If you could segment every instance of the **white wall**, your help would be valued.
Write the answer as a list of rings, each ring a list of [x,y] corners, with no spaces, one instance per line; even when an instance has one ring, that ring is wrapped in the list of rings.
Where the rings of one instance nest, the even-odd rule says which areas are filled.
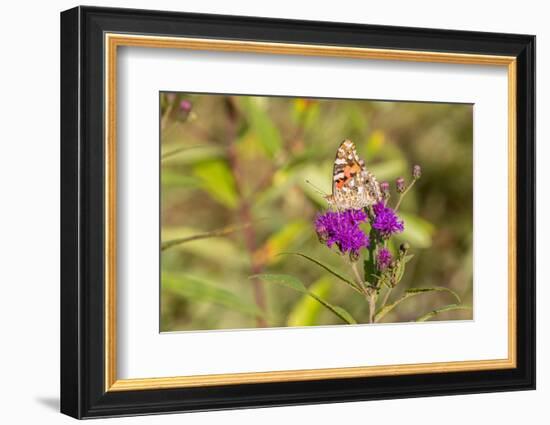
[[[69,423],[70,419],[57,413],[59,370],[58,362],[59,258],[59,12],[77,4],[70,1],[57,0],[45,2],[12,1],[3,5],[0,25],[1,39],[0,118],[0,186],[2,192],[0,218],[0,421],[7,424],[30,423]],[[108,423],[160,423],[215,424],[298,423],[302,421],[321,423],[347,422],[356,423],[458,424],[488,421],[501,424],[517,424],[532,419],[534,423],[546,423],[550,415],[544,405],[550,398],[550,344],[549,329],[550,313],[543,303],[550,298],[549,279],[544,273],[542,261],[550,255],[548,214],[550,210],[547,198],[550,170],[541,160],[550,157],[550,125],[546,118],[550,113],[548,99],[550,80],[550,27],[544,1],[477,1],[463,0],[459,2],[421,1],[368,2],[341,0],[336,2],[215,0],[189,2],[164,0],[98,1],[95,5],[145,8],[351,22],[537,34],[538,124],[538,258],[538,391],[532,392],[508,393],[249,410],[121,419]]]

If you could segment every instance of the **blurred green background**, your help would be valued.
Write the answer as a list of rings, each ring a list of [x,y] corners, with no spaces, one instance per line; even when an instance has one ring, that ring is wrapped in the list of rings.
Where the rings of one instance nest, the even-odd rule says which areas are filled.
[[[313,224],[316,214],[326,208],[326,202],[305,180],[310,181],[327,193],[331,191],[332,165],[337,147],[345,137],[354,141],[360,156],[379,181],[390,181],[392,188],[391,206],[396,202],[394,179],[402,175],[408,182],[413,164],[422,165],[422,177],[404,200],[399,212],[405,223],[405,231],[395,241],[409,241],[414,256],[401,283],[393,290],[392,299],[410,287],[444,286],[458,293],[465,304],[472,304],[472,105],[403,102],[208,95],[180,93],[161,93],[161,331],[249,328],[259,326],[275,327],[342,324],[341,320],[312,299],[285,287],[248,279],[256,273],[285,273],[298,277],[315,293],[347,310],[361,323],[367,322],[368,308],[364,298],[310,262],[295,256],[278,256],[283,251],[299,251],[318,259],[349,275],[339,255],[318,243]],[[384,318],[384,322],[409,321],[452,301],[446,292],[421,295],[407,300]],[[451,311],[437,316],[434,320],[472,319],[472,311]]]

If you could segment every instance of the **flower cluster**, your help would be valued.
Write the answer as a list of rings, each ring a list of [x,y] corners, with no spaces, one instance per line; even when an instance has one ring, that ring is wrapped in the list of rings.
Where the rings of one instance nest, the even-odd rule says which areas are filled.
[[[386,206],[384,202],[382,200],[373,206],[374,219],[372,223],[372,227],[377,230],[385,240],[394,234],[403,232],[404,228],[404,222],[400,220],[392,208]]]
[[[405,231],[405,223],[397,214],[400,205],[404,198],[423,173],[419,164],[412,167],[411,180],[407,183],[403,177],[398,177],[395,181],[394,191],[398,196],[397,202],[392,207],[388,206],[391,195],[390,184],[382,181],[379,186],[379,199],[373,204],[368,203],[361,209],[329,210],[317,215],[315,222],[315,229],[321,243],[330,248],[336,246],[341,254],[349,254],[349,262],[354,278],[350,281],[346,280],[354,289],[365,297],[368,303],[369,315],[369,323],[374,323],[380,319],[376,310],[378,297],[383,287],[387,288],[382,303],[382,308],[387,304],[391,291],[401,280],[404,274],[406,265],[414,255],[408,253],[410,247],[408,243],[404,242],[399,245],[399,249],[392,252],[391,247],[396,245],[389,238]],[[362,274],[358,268],[358,261],[362,254],[363,268]]]
[[[328,211],[317,216],[315,223],[316,232],[320,241],[330,247],[336,245],[342,254],[349,253],[352,258],[357,258],[359,251],[363,248],[369,248],[369,236],[361,229],[360,224],[366,222],[368,217],[366,213],[362,210],[350,210],[341,211]],[[403,232],[404,228],[404,223],[397,215],[393,209],[385,205],[384,201],[380,201],[372,207],[372,215],[371,226],[378,234],[381,239],[387,239],[397,233]],[[385,247],[384,250],[379,252],[379,258],[378,262],[380,271],[387,267],[391,261],[391,254]]]
[[[347,210],[342,212],[330,211],[318,215],[315,223],[316,231],[320,241],[330,247],[336,245],[342,254],[348,253],[353,257],[357,257],[360,250],[369,246],[369,238],[360,227],[361,223],[366,222],[367,218],[366,213],[361,210]]]
[[[341,254],[348,254],[352,264],[359,259],[362,248],[367,248],[364,258],[364,268],[365,282],[372,288],[378,291],[382,285],[394,286],[401,279],[403,267],[408,248],[408,243],[401,244],[399,251],[395,255],[390,251],[388,243],[391,237],[405,231],[405,223],[397,214],[397,210],[406,194],[421,176],[422,172],[420,165],[414,165],[411,174],[412,180],[407,184],[403,177],[398,177],[395,181],[395,190],[399,197],[393,208],[388,205],[390,197],[390,184],[386,182],[380,182],[380,199],[373,205],[369,205],[360,210],[352,209],[334,211],[330,210],[316,216],[315,229],[321,243],[330,248],[336,246]],[[373,277],[375,282],[366,282]],[[360,227],[364,224],[367,231]]]
[[[405,230],[405,222],[398,216],[397,211],[403,199],[423,173],[419,165],[414,165],[411,175],[412,179],[408,184],[402,176],[395,180],[395,191],[398,195],[397,201],[393,207],[388,206],[391,195],[390,184],[386,182],[380,182],[380,197],[376,203],[365,205],[363,209],[329,210],[317,215],[315,222],[315,229],[321,243],[330,248],[336,246],[341,254],[349,256],[350,263],[354,276],[354,288],[368,299],[369,307],[369,323],[376,322],[376,300],[383,287],[387,288],[386,295],[382,304],[384,306],[392,289],[399,283],[403,276],[406,264],[413,256],[408,253],[409,245],[406,241],[400,245],[398,251],[393,253],[390,249],[393,245],[390,240],[391,236],[401,233]],[[357,265],[363,249],[363,273],[359,272]]]

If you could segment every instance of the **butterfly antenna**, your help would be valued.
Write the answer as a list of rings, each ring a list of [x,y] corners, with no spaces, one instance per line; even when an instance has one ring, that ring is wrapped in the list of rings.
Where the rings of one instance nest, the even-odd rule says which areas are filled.
[[[328,194],[312,183],[308,180],[306,179],[305,181],[311,186],[312,186],[313,189],[324,197],[328,196]]]

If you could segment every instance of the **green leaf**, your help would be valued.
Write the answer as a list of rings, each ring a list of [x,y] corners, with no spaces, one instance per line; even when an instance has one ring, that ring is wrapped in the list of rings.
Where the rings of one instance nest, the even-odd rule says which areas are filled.
[[[333,305],[314,293],[309,291],[301,281],[295,277],[290,275],[274,274],[260,274],[258,275],[250,276],[250,278],[258,278],[269,283],[277,283],[295,290],[301,293],[309,295],[311,297],[338,316],[340,319],[349,324],[355,324],[357,323],[353,317],[345,310],[338,306]]]
[[[235,209],[238,204],[238,196],[235,181],[232,173],[227,164],[224,160],[211,160],[202,162],[193,168],[193,172],[196,177],[200,179],[202,188],[215,200],[230,209]]]
[[[161,176],[161,182],[164,188],[165,187],[194,188],[197,188],[201,186],[201,182],[198,178],[191,176],[181,174],[173,170],[167,169],[163,169]]]
[[[341,307],[340,306],[332,305],[332,308],[336,311],[338,315],[342,318],[349,324],[357,324],[357,321],[355,320],[351,314]]]
[[[274,283],[283,285],[302,293],[306,294],[308,291],[304,284],[297,278],[293,276],[289,275],[281,274],[259,274],[257,275],[250,276],[250,278],[257,278],[269,283]]]
[[[435,230],[434,226],[429,222],[414,215],[399,212],[400,218],[404,220],[404,232],[396,235],[397,240],[409,242],[414,248],[427,248],[431,246],[432,242],[432,236]]]
[[[433,292],[441,292],[441,291],[450,293],[459,303],[461,302],[460,298],[456,292],[444,287],[433,287],[429,288],[411,288],[406,291],[401,297],[392,303],[388,304],[383,307],[376,313],[375,318],[375,322],[379,321],[396,307],[404,301],[410,298],[421,294]]]
[[[168,159],[178,154],[194,149],[200,149],[211,148],[207,145],[192,145],[190,146],[182,146],[178,148],[174,148],[165,152],[163,151],[161,155],[161,160],[163,161]]]
[[[400,282],[403,276],[405,271],[406,265],[414,256],[413,254],[404,256],[398,267],[396,277],[396,284]]]
[[[259,143],[263,148],[267,155],[272,158],[281,150],[282,144],[282,138],[278,129],[262,106],[257,100],[257,98],[252,98],[247,96],[243,96],[238,99],[249,124],[251,130],[255,135]]]
[[[365,259],[363,262],[363,279],[367,282],[371,282],[372,280],[370,279],[375,279],[378,277],[377,276],[373,259]]]
[[[424,293],[438,291],[442,291],[450,293],[460,304],[461,301],[460,296],[454,291],[448,288],[444,287],[430,287],[426,288],[411,288],[405,291],[405,294],[410,294],[412,295]]]
[[[472,307],[470,306],[455,304],[451,304],[449,305],[448,305],[432,311],[416,319],[417,322],[421,322],[429,320],[438,314],[444,312],[448,311],[461,310],[472,310]]]
[[[358,292],[362,293],[361,289],[351,280],[345,277],[340,273],[334,270],[320,261],[308,256],[308,255],[296,252],[283,252],[278,255],[294,255],[302,257],[310,261],[324,269],[351,287]]]
[[[402,260],[403,264],[407,264],[414,256],[413,254],[408,254],[410,255],[405,255]]]
[[[287,224],[281,229],[270,236],[260,249],[259,248],[255,255],[259,264],[270,264],[275,263],[278,258],[277,254],[283,250],[288,249],[305,235],[305,230],[310,225],[301,219]]]
[[[163,167],[170,166],[178,166],[195,165],[202,162],[224,158],[224,150],[221,146],[213,144],[205,144],[200,141],[191,140],[183,142],[179,139],[172,143],[167,144],[167,147],[163,147],[161,155],[162,165]]]
[[[315,299],[321,304],[331,311],[345,322],[349,324],[357,324],[356,320],[344,309],[341,307],[331,304],[315,294],[311,293],[309,295]]]
[[[308,294],[304,294],[298,302],[294,305],[287,318],[287,326],[312,326],[317,323],[320,313],[322,310],[322,305]],[[309,291],[322,298],[326,298],[329,295],[332,285],[328,278],[325,277],[320,279],[309,287]]]
[[[181,274],[173,274],[163,273],[162,278],[162,289],[183,297],[194,302],[201,302],[213,304],[254,317],[263,316],[262,311],[254,304],[243,299],[239,296],[223,288],[217,287],[211,283],[204,279]]]
[[[375,248],[375,244],[370,242],[368,249],[368,256],[364,259],[363,264],[363,275],[364,273],[363,279],[367,282],[371,282],[371,278],[375,277],[376,273],[375,260],[375,253],[374,255]],[[376,236],[375,235],[375,230],[371,227],[369,231],[369,241],[375,241]]]

